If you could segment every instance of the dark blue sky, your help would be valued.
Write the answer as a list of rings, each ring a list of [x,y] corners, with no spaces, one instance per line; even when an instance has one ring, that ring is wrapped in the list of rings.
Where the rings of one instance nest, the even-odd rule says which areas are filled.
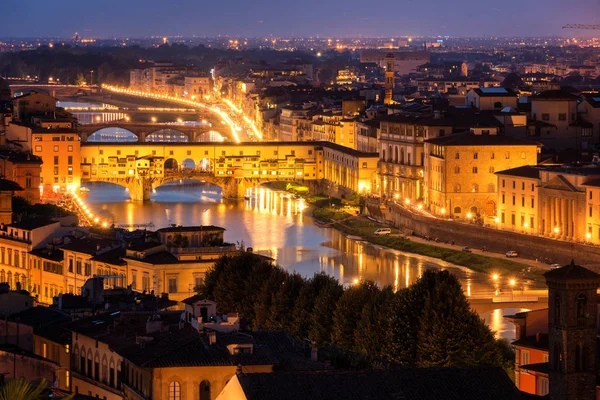
[[[82,36],[124,36],[135,37],[155,35],[215,36],[219,34],[254,36],[275,35],[292,36],[305,36],[317,34],[336,36],[390,36],[413,35],[485,36],[494,35],[510,36],[517,35],[572,35],[578,32],[564,32],[559,28],[566,23],[600,23],[600,0],[383,0],[377,1],[355,0],[104,0],[0,0],[0,37],[64,36],[69,38],[76,30]]]

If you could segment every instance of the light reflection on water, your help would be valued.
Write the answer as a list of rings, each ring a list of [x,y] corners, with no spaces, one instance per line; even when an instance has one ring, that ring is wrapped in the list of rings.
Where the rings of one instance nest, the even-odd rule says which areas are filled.
[[[510,315],[529,310],[521,308],[506,308],[504,309],[497,309],[490,312],[481,313],[480,315],[495,334],[496,338],[503,338],[511,340],[515,340],[515,328],[513,324],[505,320],[504,316]]]
[[[302,199],[295,199],[286,194],[259,187],[252,190],[245,201],[223,201],[220,188],[199,183],[190,186],[174,185],[164,185],[153,192],[151,202],[143,203],[129,202],[127,191],[122,187],[109,184],[97,183],[88,185],[90,191],[88,202],[96,213],[111,220],[116,224],[130,224],[153,223],[156,229],[174,224],[181,225],[215,225],[226,227],[225,239],[230,242],[243,242],[247,246],[253,247],[254,251],[274,258],[283,267],[290,271],[295,271],[304,276],[311,276],[318,271],[323,271],[337,278],[344,284],[351,284],[355,279],[376,281],[380,286],[391,285],[397,290],[408,286],[421,276],[424,270],[450,268],[459,279],[468,294],[489,293],[496,289],[489,276],[461,268],[456,268],[441,260],[404,253],[349,239],[336,230],[316,227]],[[490,314],[488,323],[504,337],[511,334],[512,325],[506,325],[501,317],[502,310]],[[500,284],[499,289],[510,290]]]

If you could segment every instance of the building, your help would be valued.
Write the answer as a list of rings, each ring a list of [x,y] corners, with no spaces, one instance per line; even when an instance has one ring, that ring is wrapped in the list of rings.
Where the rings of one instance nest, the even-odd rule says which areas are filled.
[[[212,94],[212,81],[210,76],[184,76],[184,95],[192,99],[192,100],[199,99]]]
[[[526,165],[537,164],[538,143],[518,138],[498,134],[494,127],[478,127],[469,132],[448,135],[425,140],[424,205],[435,214],[446,215],[456,218],[464,218],[480,220],[487,216],[495,216],[497,207],[497,178],[494,172]]]
[[[40,187],[42,159],[28,152],[6,150],[0,153],[0,175],[14,182],[20,187],[18,195],[24,198],[30,203],[35,204],[40,202]],[[4,222],[9,224],[13,220],[9,220]]]
[[[515,387],[502,368],[480,368],[404,368],[375,371],[338,371],[305,373],[237,374],[227,384],[216,400],[270,400],[281,399],[284,392],[287,400],[297,400],[320,399],[326,400],[343,399],[354,399],[358,400],[377,399],[435,400],[442,398],[450,400],[488,399],[493,400],[524,400],[525,398]]]
[[[389,53],[384,59],[385,67],[385,87],[384,104],[393,104],[393,93],[395,85],[395,76],[394,61],[394,57],[393,53]]]
[[[469,106],[474,107],[480,110],[500,110],[506,107],[510,107],[516,110],[518,98],[516,93],[509,89],[498,87],[491,87],[485,88],[476,88],[468,91],[466,97],[466,105]]]
[[[391,199],[398,198],[407,199],[411,201],[416,201],[424,198],[424,188],[423,184],[425,163],[424,146],[424,139],[433,138],[451,133],[454,123],[445,119],[425,118],[416,118],[410,115],[398,114],[380,118],[379,142],[380,150],[379,173],[381,194]]]
[[[600,275],[571,262],[571,264],[545,273],[548,290],[549,307],[546,309],[519,313],[505,318],[514,323],[516,328],[516,339],[513,343],[516,352],[515,369],[515,385],[523,392],[543,396],[550,394],[550,398],[554,400],[581,399],[596,399],[600,394],[600,389],[596,380],[598,369],[596,362],[598,318],[597,308],[598,302],[597,288],[600,283]]]
[[[503,229],[540,235],[555,239],[600,244],[600,168],[594,163],[589,164],[525,166],[498,172],[498,228]]]
[[[57,99],[54,97],[34,91],[29,92],[29,93],[16,97],[12,99],[13,105],[13,120],[28,123],[31,117],[36,116],[54,117]]]
[[[380,124],[379,120],[367,120],[363,121],[356,121],[356,150],[363,152],[368,152],[370,153],[379,152],[378,132]]]
[[[13,181],[8,180],[4,179],[0,179],[0,224],[7,225],[13,223],[12,203],[12,199],[16,192],[21,192],[23,189],[17,184]]]
[[[537,94],[531,98],[531,120],[529,126],[529,135],[534,137],[548,147],[558,149],[574,148],[578,150],[583,149],[590,149],[594,141],[593,132],[593,125],[590,121],[580,120],[577,113],[579,97],[565,90],[551,90]]]
[[[323,148],[324,162],[323,166],[324,174],[324,179],[328,180],[333,189],[332,194],[336,195],[354,193],[369,193],[372,191],[377,191],[377,165],[379,157],[379,153],[365,153],[355,150],[351,150],[342,146],[330,143]]]

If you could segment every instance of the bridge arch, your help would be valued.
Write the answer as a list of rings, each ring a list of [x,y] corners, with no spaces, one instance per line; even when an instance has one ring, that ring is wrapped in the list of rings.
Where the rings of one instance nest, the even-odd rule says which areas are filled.
[[[170,172],[179,171],[179,163],[176,159],[172,158],[168,158],[163,164],[165,172]]]
[[[139,138],[136,134],[124,128],[118,127],[106,127],[98,130],[89,135],[87,139],[88,142],[138,142]]]
[[[185,133],[175,129],[168,128],[164,128],[153,132],[147,135],[145,139],[146,142],[171,142],[169,143],[178,142],[189,142],[189,136]]]
[[[181,168],[181,170],[192,170],[196,169],[196,163],[193,159],[189,158],[187,158],[182,161],[180,166]]]

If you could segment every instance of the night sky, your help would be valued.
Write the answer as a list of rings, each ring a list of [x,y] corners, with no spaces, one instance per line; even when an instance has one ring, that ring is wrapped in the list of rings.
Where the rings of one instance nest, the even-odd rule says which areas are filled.
[[[219,0],[0,0],[0,37],[27,37],[52,36],[71,37],[76,31],[83,37],[108,37],[117,36],[139,37],[155,35],[216,36],[220,34],[256,37],[268,35],[295,36],[323,35],[328,36],[393,36],[416,35],[481,36],[517,36],[574,35],[582,31],[561,31],[560,26],[569,23],[600,24],[600,0],[386,0],[376,1],[354,0]]]

